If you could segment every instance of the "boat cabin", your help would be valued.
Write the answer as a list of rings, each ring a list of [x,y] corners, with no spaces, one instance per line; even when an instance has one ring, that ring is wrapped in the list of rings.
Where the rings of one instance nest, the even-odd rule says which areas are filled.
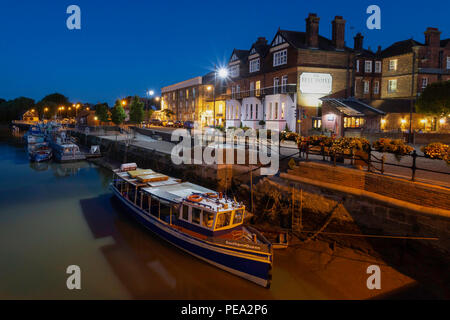
[[[203,236],[209,237],[227,233],[239,228],[243,223],[244,218],[245,206],[214,191],[192,183],[186,182],[155,172],[151,169],[121,170],[114,170],[115,177],[113,185],[121,195],[129,200],[142,210],[158,219],[175,227],[182,228]]]

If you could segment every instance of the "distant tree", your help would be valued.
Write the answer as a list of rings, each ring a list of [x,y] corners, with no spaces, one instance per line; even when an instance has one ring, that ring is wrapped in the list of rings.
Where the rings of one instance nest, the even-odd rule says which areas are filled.
[[[6,100],[1,98],[0,99],[0,104],[4,103],[5,101],[6,103]]]
[[[126,115],[125,111],[122,106],[120,100],[117,100],[111,112],[111,119],[114,124],[119,125],[123,123],[126,117]]]
[[[154,110],[150,108],[151,109],[146,110],[145,114],[146,113],[145,119],[148,121],[150,121],[152,117],[152,115],[154,112]]]
[[[66,96],[63,95],[59,93],[54,93],[44,97],[41,101],[44,102],[52,102],[60,106],[64,105],[65,106],[71,106],[71,104]]]
[[[132,100],[130,106],[130,112],[129,114],[130,118],[130,122],[138,124],[141,123],[144,119],[144,103],[140,101],[138,96],[135,96]]]
[[[21,119],[21,116],[27,111],[35,108],[35,101],[32,99],[24,97],[20,97],[13,100],[5,101],[0,104],[0,121],[4,122],[8,121],[17,120]]]
[[[450,114],[450,80],[448,81],[436,82],[428,85],[417,100],[416,105],[416,112],[426,114],[438,116]]]
[[[98,118],[100,122],[108,122],[109,120],[109,107],[107,103],[101,103],[94,106],[95,110],[95,114]]]
[[[163,112],[164,113],[166,117],[170,119],[174,114],[175,116],[175,114],[172,110],[168,109],[164,109]]]

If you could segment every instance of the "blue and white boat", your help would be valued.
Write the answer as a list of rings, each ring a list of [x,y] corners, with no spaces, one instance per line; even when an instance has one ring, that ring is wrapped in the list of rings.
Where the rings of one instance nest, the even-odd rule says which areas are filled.
[[[149,169],[139,169],[133,164],[124,164],[120,169],[114,170],[114,178],[111,187],[115,196],[122,202],[134,218],[148,229],[180,249],[185,251],[196,257],[217,267],[265,287],[270,287],[273,256],[272,245],[262,234],[252,227],[243,225],[245,210],[245,206],[214,191],[155,172]]]
[[[44,132],[43,132],[39,126],[35,125],[32,125],[26,133],[25,132],[24,138],[28,144],[39,143],[40,143],[44,142],[45,138]]]

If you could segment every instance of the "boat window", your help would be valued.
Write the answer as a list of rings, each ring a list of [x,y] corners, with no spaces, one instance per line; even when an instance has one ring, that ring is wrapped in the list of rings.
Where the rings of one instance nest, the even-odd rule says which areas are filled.
[[[233,224],[237,224],[242,222],[243,220],[244,214],[243,209],[239,210],[236,210],[234,216],[233,220]]]
[[[231,221],[231,211],[227,212],[218,214],[217,218],[216,229],[217,229],[229,226]]]
[[[203,210],[196,208],[192,207],[192,223],[200,224],[200,220],[201,212]]]
[[[160,204],[160,219],[164,221],[169,222],[170,218],[171,210],[171,206],[167,205],[162,202]]]
[[[214,213],[204,210],[203,213],[203,217],[202,224],[203,226],[208,228],[212,228],[214,219]]]
[[[183,205],[182,219],[186,220],[187,222],[189,219],[189,206]]]

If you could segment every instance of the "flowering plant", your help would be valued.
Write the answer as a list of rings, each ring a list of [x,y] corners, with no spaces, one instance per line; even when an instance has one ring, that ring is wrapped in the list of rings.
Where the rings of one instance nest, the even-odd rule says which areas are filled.
[[[432,159],[440,159],[445,161],[450,165],[450,146],[442,143],[431,143],[426,146],[422,147],[421,149],[425,156]]]
[[[373,143],[372,147],[377,151],[382,152],[393,153],[399,162],[403,155],[409,155],[414,149],[414,148],[406,144],[403,140],[399,139],[398,139],[379,138],[381,139],[379,139]]]
[[[353,152],[358,151],[362,151],[367,152],[369,149],[370,144],[368,140],[364,138],[363,138],[362,138],[340,137],[342,138],[335,139],[332,144],[330,148],[330,152],[337,153],[345,153],[343,152],[348,151],[352,150]]]

